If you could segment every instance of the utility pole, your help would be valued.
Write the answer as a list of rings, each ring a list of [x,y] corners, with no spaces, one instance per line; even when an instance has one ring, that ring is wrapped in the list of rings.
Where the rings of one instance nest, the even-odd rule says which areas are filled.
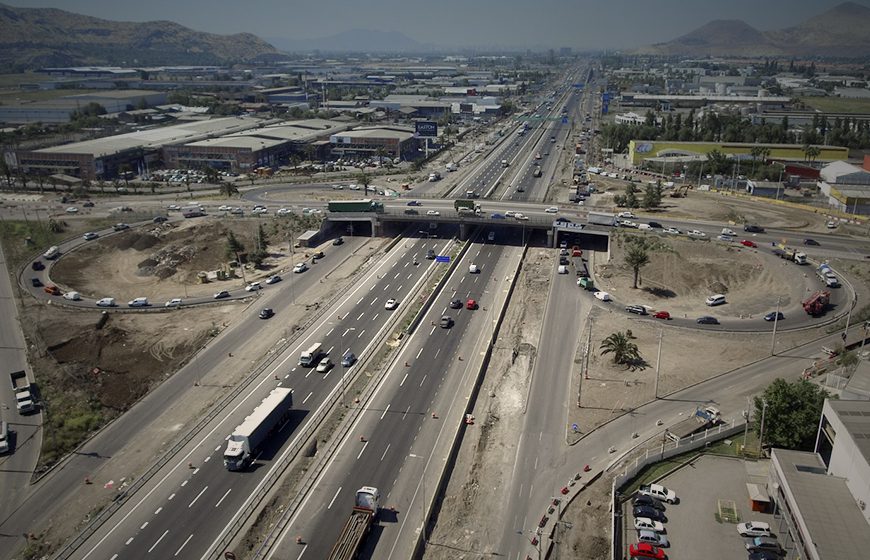
[[[766,400],[762,400],[763,404],[761,420],[759,438],[758,453],[760,456],[762,452],[764,429],[765,419],[767,404]]]
[[[654,399],[657,399],[659,381],[660,367],[663,337],[663,328],[659,334],[659,342],[657,354],[655,382],[654,387]]]
[[[771,348],[770,355],[773,356],[775,355],[775,340],[777,328],[779,312],[780,308],[781,301],[781,297],[778,297],[777,302],[776,311],[774,317],[772,336]]]

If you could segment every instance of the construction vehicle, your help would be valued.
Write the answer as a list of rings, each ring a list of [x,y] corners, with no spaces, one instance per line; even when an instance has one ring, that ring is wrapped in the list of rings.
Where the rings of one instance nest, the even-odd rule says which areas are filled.
[[[328,212],[340,212],[344,213],[351,212],[375,212],[379,213],[384,211],[383,203],[367,199],[360,199],[356,200],[328,201]]]
[[[243,423],[236,428],[230,436],[224,454],[224,466],[231,471],[237,471],[245,469],[253,461],[261,446],[270,436],[279,431],[281,426],[289,417],[292,407],[292,389],[280,387],[272,390],[269,394]]]
[[[379,490],[373,487],[365,486],[356,491],[355,505],[328,558],[330,560],[353,560],[359,552],[361,547],[378,514]]]
[[[720,414],[719,410],[711,406],[698,407],[690,417],[666,429],[666,437],[677,443],[681,440],[689,437],[696,433],[716,425],[720,422]]]
[[[32,388],[25,371],[21,371],[10,372],[11,384],[16,400],[16,406],[19,413],[28,413],[35,411],[35,406],[33,401]]]
[[[830,301],[830,291],[817,291],[801,303],[806,313],[814,317],[823,314]]]

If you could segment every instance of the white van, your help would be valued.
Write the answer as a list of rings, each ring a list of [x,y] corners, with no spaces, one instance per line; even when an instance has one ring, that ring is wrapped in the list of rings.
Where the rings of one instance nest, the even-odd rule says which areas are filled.
[[[149,306],[148,298],[144,297],[138,297],[128,302],[128,307],[145,307]]]
[[[301,353],[298,363],[300,366],[307,367],[313,367],[317,363],[322,351],[322,347],[321,343],[315,343]]]
[[[81,298],[79,293],[75,291],[70,291],[63,294],[63,298],[73,301],[79,301]]]
[[[59,248],[56,246],[52,246],[42,255],[47,259],[53,259],[59,256],[60,252]]]
[[[705,303],[708,306],[715,306],[726,303],[726,296],[722,294],[715,294],[706,298]]]
[[[96,305],[102,307],[114,307],[116,304],[115,299],[110,297],[106,297],[101,299],[96,302]]]
[[[729,236],[732,237],[736,236],[736,233],[732,230],[728,228],[723,228],[721,231],[721,235]]]

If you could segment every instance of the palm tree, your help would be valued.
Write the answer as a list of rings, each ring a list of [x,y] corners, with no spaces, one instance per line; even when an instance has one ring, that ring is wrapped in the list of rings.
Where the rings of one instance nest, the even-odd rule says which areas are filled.
[[[601,355],[613,354],[613,362],[616,364],[629,364],[640,360],[641,359],[637,345],[632,342],[629,333],[625,332],[616,332],[611,334],[600,343]]]
[[[232,183],[224,181],[220,181],[220,193],[227,198],[229,198],[239,193],[238,188]]]
[[[634,276],[633,288],[637,289],[640,276],[640,269],[644,266],[648,264],[650,260],[645,248],[636,243],[632,243],[628,248],[625,257],[624,256],[626,264],[632,268]]]
[[[368,197],[368,188],[370,184],[369,175],[364,172],[360,172],[357,177],[357,182],[363,186],[364,193],[364,197]]]

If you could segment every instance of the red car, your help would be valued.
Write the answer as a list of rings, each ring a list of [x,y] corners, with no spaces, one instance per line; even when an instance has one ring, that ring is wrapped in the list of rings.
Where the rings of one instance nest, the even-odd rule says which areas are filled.
[[[51,295],[61,295],[61,293],[58,287],[53,285],[48,285],[44,287],[44,292],[45,292]]]
[[[671,318],[669,312],[665,311],[659,311],[653,315],[654,318],[667,320]]]
[[[755,248],[757,248],[757,244],[753,241],[749,240],[742,240],[741,242],[740,240],[740,244],[746,247]]]
[[[466,308],[469,310],[473,310],[477,309],[477,304],[476,300],[472,299],[468,299],[466,304]]]
[[[641,542],[639,543],[630,545],[629,549],[629,553],[632,558],[648,558],[658,560],[663,560],[667,557],[663,550],[648,543]]]

